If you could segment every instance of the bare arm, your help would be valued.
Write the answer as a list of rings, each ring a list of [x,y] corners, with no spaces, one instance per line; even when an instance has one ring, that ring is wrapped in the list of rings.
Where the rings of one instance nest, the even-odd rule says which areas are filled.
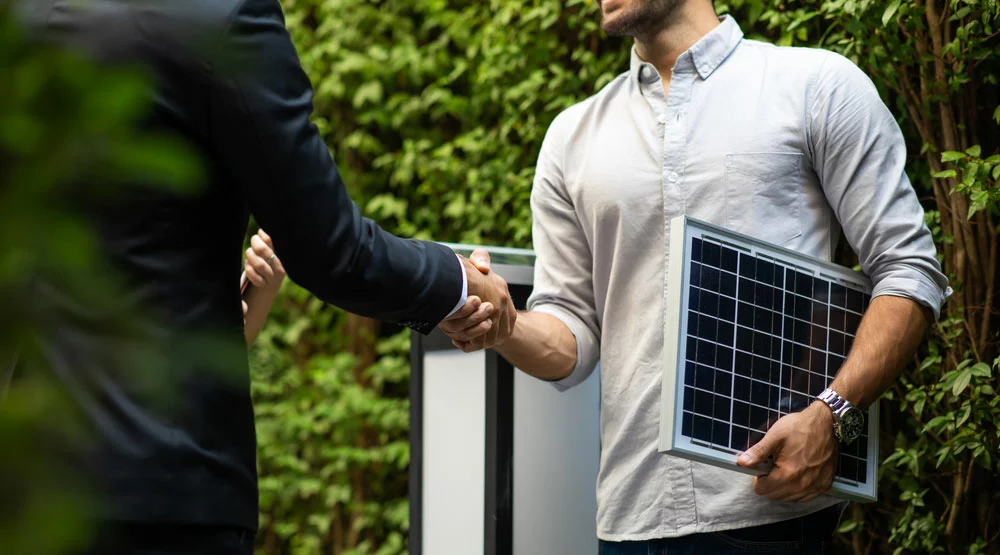
[[[514,366],[528,374],[543,380],[556,381],[567,377],[574,369],[577,359],[577,345],[575,337],[563,322],[549,314],[534,312],[520,312],[515,324],[513,334],[503,343],[493,348]],[[448,321],[442,323],[440,327],[453,341],[456,347],[465,352],[472,352],[481,349],[469,340],[482,334],[489,327],[488,312],[477,310],[478,300],[471,299],[459,315],[471,314],[463,323],[450,326]],[[479,322],[487,322],[480,327]]]
[[[575,367],[577,358],[577,347],[576,340],[570,330],[562,321],[548,314],[533,312],[521,312],[518,318],[512,336],[495,350],[514,366],[530,375],[544,380],[555,381],[567,377]]]
[[[559,319],[548,314],[528,311],[519,313],[511,336],[504,341],[496,343],[492,348],[513,365],[528,374],[540,379],[554,381],[567,377],[575,369],[577,358],[577,341],[571,330]],[[452,339],[455,346],[465,352],[472,352],[483,348],[473,340],[488,331],[493,323],[490,317],[493,312],[492,303],[480,303],[479,297],[470,297],[465,306],[452,317],[439,325],[443,332]],[[474,267],[471,271],[487,274],[491,271],[488,253],[473,253],[470,261]]]
[[[932,311],[912,300],[893,296],[880,296],[873,299],[859,327],[854,344],[846,361],[829,387],[856,406],[864,408],[872,403],[894,383],[907,362],[911,360],[933,318]]]

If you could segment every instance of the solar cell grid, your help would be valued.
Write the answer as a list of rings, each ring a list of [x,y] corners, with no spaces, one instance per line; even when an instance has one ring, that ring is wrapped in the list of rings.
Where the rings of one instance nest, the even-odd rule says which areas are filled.
[[[687,281],[681,291],[686,292],[685,322],[681,374],[682,407],[678,415],[680,434],[699,444],[726,454],[738,453],[755,444],[778,418],[805,407],[830,383],[847,356],[862,315],[871,299],[869,294],[792,262],[729,243],[727,237],[719,238],[708,232],[691,235],[686,261]],[[841,449],[837,472],[839,483],[857,486],[856,496],[866,497],[864,485],[870,483],[869,439],[866,432],[859,440]]]

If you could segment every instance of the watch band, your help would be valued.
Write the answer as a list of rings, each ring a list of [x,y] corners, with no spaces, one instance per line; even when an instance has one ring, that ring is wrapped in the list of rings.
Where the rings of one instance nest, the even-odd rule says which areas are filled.
[[[827,404],[833,412],[835,417],[838,421],[842,415],[853,407],[853,405],[830,388],[827,388],[817,396],[817,398]]]

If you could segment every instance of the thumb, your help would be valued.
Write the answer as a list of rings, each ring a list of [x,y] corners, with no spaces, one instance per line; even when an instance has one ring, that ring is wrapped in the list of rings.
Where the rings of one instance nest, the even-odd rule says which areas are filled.
[[[469,259],[484,275],[490,272],[490,255],[485,249],[475,249],[472,253]]]
[[[782,440],[773,434],[768,433],[757,443],[738,456],[737,465],[744,467],[754,467],[766,461],[780,446]]]

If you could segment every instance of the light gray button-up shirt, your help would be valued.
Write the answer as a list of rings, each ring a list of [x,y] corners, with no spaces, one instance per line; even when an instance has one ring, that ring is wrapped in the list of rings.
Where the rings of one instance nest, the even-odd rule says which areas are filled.
[[[641,540],[744,527],[798,517],[837,502],[826,495],[806,504],[772,502],[754,494],[750,476],[658,453],[666,269],[670,218],[685,214],[824,259],[830,259],[841,227],[874,285],[874,294],[909,297],[939,313],[947,287],[921,207],[904,171],[905,148],[901,132],[869,79],[847,59],[823,50],[778,47],[744,39],[736,22],[728,17],[676,61],[667,96],[656,69],[632,53],[631,68],[597,94],[560,114],[550,127],[539,157],[531,202],[534,217],[535,289],[528,308],[560,318],[578,339],[578,362],[572,374],[555,386],[564,389],[583,381],[601,360],[601,461],[597,489],[599,538],[609,541]]]

